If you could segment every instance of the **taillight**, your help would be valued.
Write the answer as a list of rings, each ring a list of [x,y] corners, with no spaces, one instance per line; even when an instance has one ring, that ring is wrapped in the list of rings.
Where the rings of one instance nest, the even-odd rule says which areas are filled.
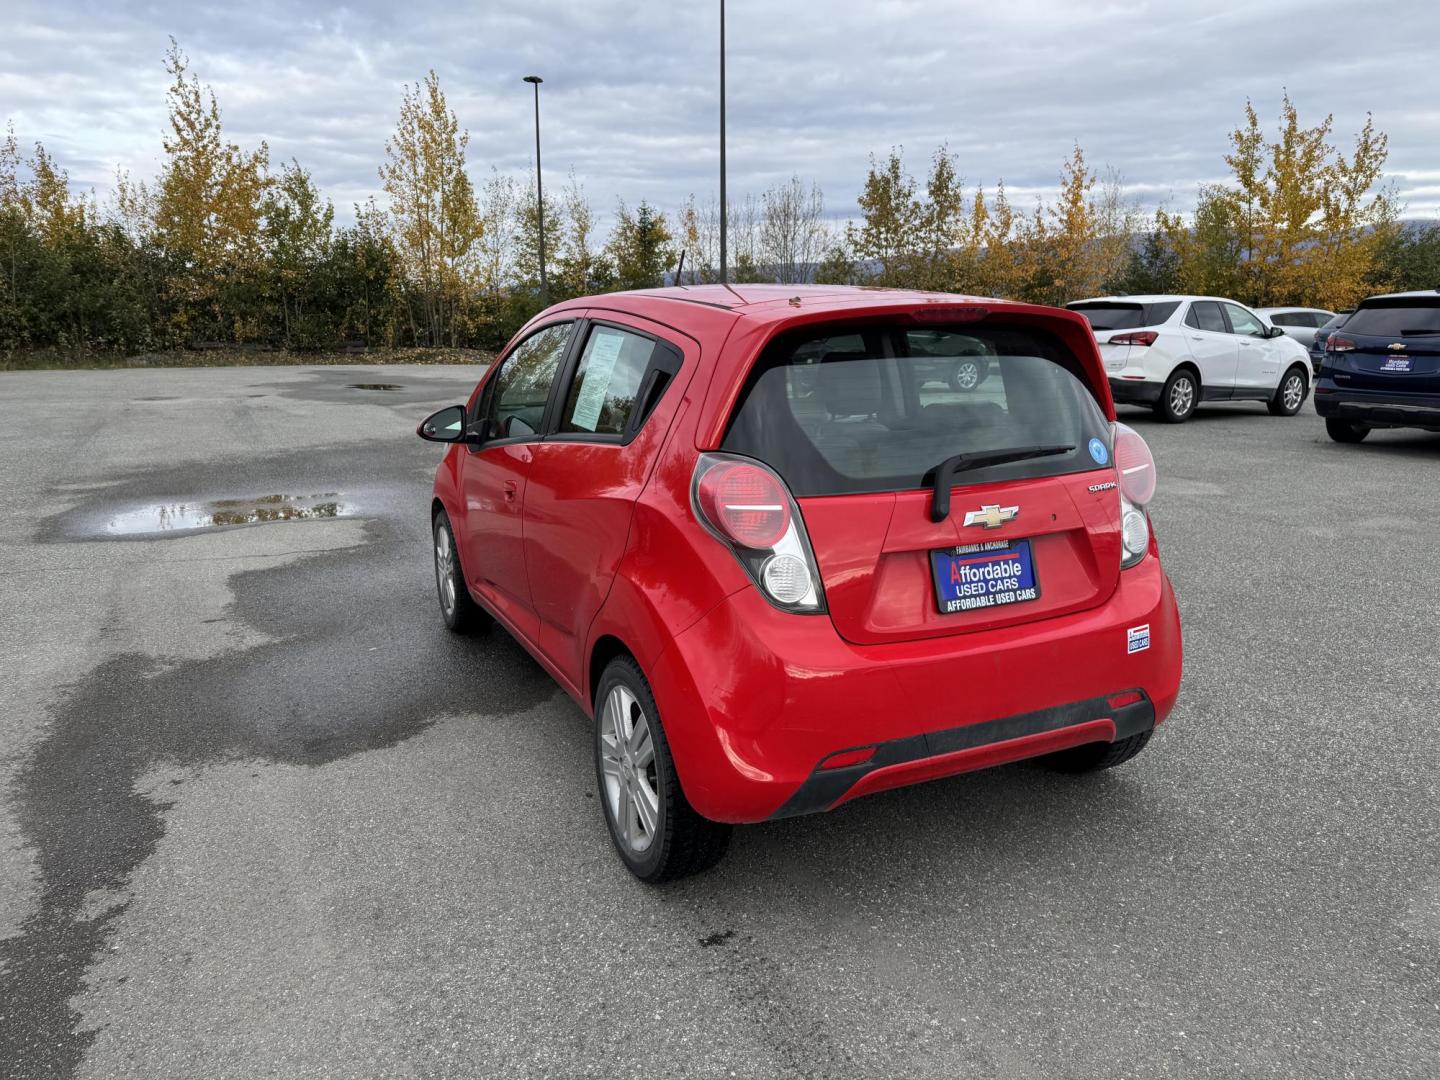
[[[1109,344],[1137,345],[1147,347],[1153,345],[1159,336],[1157,332],[1145,330],[1114,335],[1108,340]]]
[[[709,453],[700,455],[692,482],[692,502],[698,521],[727,546],[768,601],[782,610],[800,613],[825,612],[823,592],[814,556],[798,508],[781,478],[770,469],[754,460],[727,454]]]
[[[1153,456],[1147,444],[1140,434],[1126,425],[1117,423],[1115,427],[1114,454],[1121,490],[1131,502],[1141,507],[1147,506],[1153,497],[1156,487],[1156,472]]]
[[[1353,351],[1356,347],[1356,343],[1351,339],[1333,333],[1326,342],[1326,351],[1331,352],[1346,352]]]
[[[1150,546],[1150,528],[1146,508],[1156,489],[1156,470],[1153,456],[1144,438],[1126,425],[1117,422],[1114,426],[1114,456],[1119,482],[1122,523],[1122,569],[1137,565],[1144,557]]]
[[[754,464],[737,461],[723,461],[705,473],[696,490],[697,500],[709,519],[732,541],[753,548],[769,548],[778,543],[789,527],[791,514],[788,498],[777,476]]]

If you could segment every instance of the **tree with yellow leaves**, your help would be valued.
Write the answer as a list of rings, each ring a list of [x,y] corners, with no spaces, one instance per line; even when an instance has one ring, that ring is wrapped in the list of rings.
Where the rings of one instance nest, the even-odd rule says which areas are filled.
[[[385,161],[378,172],[389,201],[394,243],[409,285],[411,331],[417,344],[438,346],[456,343],[460,311],[475,277],[477,248],[484,227],[472,185],[465,171],[468,132],[460,128],[454,113],[448,106],[436,72],[431,69],[421,83],[404,89],[397,129],[385,145]]]

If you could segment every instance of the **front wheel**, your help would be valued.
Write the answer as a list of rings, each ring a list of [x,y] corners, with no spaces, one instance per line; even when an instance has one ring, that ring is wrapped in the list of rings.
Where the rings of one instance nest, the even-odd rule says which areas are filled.
[[[1182,423],[1193,414],[1199,399],[1199,384],[1194,372],[1181,368],[1172,373],[1164,385],[1160,398],[1155,407],[1158,416],[1163,420],[1170,423]]]
[[[1297,365],[1287,371],[1271,400],[1266,404],[1271,415],[1289,417],[1297,414],[1303,404],[1306,391],[1306,380],[1303,370]]]
[[[695,874],[716,865],[728,847],[732,827],[704,819],[690,805],[682,792],[653,695],[637,664],[626,655],[611,661],[602,674],[596,696],[595,763],[602,810],[615,848],[628,869],[640,880],[654,884]]]
[[[1327,418],[1326,423],[1327,432],[1332,440],[1342,443],[1353,444],[1360,443],[1369,435],[1371,428],[1367,425],[1353,421],[1333,418]]]
[[[488,628],[491,618],[472,598],[465,583],[454,534],[445,511],[441,510],[436,514],[432,524],[432,535],[437,591],[442,617],[448,629],[457,634],[473,633]]]

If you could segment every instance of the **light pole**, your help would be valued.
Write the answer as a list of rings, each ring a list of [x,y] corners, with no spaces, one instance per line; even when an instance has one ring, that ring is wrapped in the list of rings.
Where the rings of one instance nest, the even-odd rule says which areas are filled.
[[[532,84],[534,88],[535,135],[536,149],[536,175],[539,271],[541,308],[548,306],[548,291],[546,273],[543,192],[541,172],[540,126],[538,97],[539,87],[543,80],[539,75],[528,75],[523,78],[524,82]]]
[[[720,176],[719,181],[720,227],[719,247],[720,261],[720,283],[728,284],[727,236],[728,228],[728,209],[726,179],[726,130],[725,49],[725,1],[720,0],[720,58],[719,81],[720,105]]]

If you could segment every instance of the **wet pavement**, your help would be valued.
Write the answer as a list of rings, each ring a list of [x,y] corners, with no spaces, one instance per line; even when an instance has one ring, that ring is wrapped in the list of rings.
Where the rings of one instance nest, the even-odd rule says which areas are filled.
[[[1440,801],[1433,619],[1440,606],[1440,437],[1382,432],[1359,448],[1331,445],[1313,413],[1279,421],[1250,406],[1211,407],[1180,429],[1126,416],[1153,442],[1161,474],[1155,524],[1186,620],[1187,674],[1180,708],[1142,756],[1114,774],[1079,780],[1018,766],[873,797],[835,814],[743,829],[716,872],[658,891],[631,882],[607,847],[582,714],[504,633],[463,640],[444,633],[435,609],[426,524],[430,478],[441,450],[412,435],[422,415],[468,394],[475,368],[359,368],[0,373],[0,1077],[494,1076],[1432,1076],[1440,1053]]]

